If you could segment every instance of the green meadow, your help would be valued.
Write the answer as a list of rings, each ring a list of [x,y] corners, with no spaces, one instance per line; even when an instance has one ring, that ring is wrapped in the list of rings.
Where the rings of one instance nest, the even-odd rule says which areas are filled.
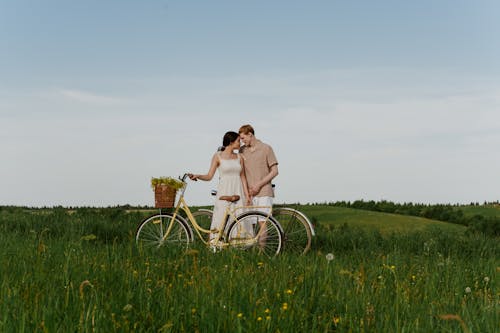
[[[138,250],[134,242],[135,227],[149,212],[140,209],[108,208],[63,208],[33,209],[18,207],[0,207],[0,332],[500,332],[500,292],[498,286],[500,270],[500,243],[498,237],[474,231],[466,226],[417,217],[321,205],[296,206],[313,220],[317,232],[311,251],[303,256],[288,253],[269,258],[231,249],[213,253],[196,241],[189,249],[165,248],[145,253]],[[472,214],[493,214],[489,207],[468,207]]]

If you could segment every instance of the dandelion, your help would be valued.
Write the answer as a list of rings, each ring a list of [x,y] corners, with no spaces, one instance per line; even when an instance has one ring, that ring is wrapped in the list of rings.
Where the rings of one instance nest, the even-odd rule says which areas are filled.
[[[333,319],[334,324],[337,325],[338,325],[340,321],[340,317],[334,316]]]
[[[266,316],[266,320],[268,321],[272,318],[270,316]]]
[[[329,262],[335,259],[335,257],[333,253],[328,253],[326,256],[326,260]]]
[[[195,314],[197,312],[196,308],[192,308],[191,311],[192,314]]]
[[[270,313],[271,310],[268,308],[266,308],[264,312],[267,314]]]
[[[239,318],[242,318],[243,316],[243,312],[242,314],[241,312],[237,314],[238,319]]]
[[[293,294],[293,291],[291,289],[287,289],[289,290],[286,290],[286,294]]]
[[[489,277],[485,276],[487,277],[484,277],[484,282],[487,283],[490,281]]]
[[[470,292],[471,294],[471,288],[470,287],[466,287],[465,289],[465,293],[469,294]]]
[[[283,310],[287,310],[288,309],[288,305],[286,302],[282,304],[282,308]]]
[[[257,319],[257,321],[262,321],[262,317],[259,316]]]

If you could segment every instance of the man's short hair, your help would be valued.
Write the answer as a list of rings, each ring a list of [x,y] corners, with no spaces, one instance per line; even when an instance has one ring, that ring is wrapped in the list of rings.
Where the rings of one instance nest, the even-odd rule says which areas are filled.
[[[239,134],[243,133],[245,134],[252,133],[254,136],[255,134],[253,127],[250,125],[248,124],[246,125],[241,126],[239,130]]]

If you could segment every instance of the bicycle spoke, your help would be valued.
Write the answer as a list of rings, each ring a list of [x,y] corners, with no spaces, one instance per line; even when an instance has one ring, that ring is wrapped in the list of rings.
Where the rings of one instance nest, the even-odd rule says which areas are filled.
[[[177,245],[186,246],[190,241],[190,234],[185,225],[180,220],[172,220],[172,215],[155,215],[146,219],[139,226],[136,235],[136,241],[138,246],[143,249],[155,249],[167,244],[170,245]]]
[[[304,216],[292,209],[286,208],[276,208],[273,212],[273,217],[279,222],[283,229],[284,235],[284,242],[283,251],[291,253],[305,253],[310,249],[312,238],[312,233],[310,225]]]
[[[229,227],[228,237],[230,245],[234,247],[266,255],[267,256],[274,256],[280,252],[282,244],[282,235],[279,226],[272,218],[268,217],[264,214],[256,212],[251,212],[242,214],[236,218],[236,221]]]

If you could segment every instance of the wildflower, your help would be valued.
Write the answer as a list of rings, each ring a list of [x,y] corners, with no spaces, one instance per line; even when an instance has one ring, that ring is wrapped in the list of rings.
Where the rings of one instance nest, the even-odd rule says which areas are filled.
[[[287,289],[289,290],[286,290],[286,294],[293,294],[293,291],[291,289]]]
[[[270,313],[270,309],[268,308],[266,308],[264,312],[267,314]]]
[[[262,317],[259,316],[257,319],[257,321],[262,321]]]
[[[283,310],[287,310],[288,309],[288,305],[285,301],[285,303],[283,303],[282,308]]]
[[[83,299],[84,295],[84,290],[85,286],[90,286],[92,288],[94,287],[90,282],[89,280],[85,280],[80,284],[79,288],[80,298]]]
[[[195,309],[197,308],[192,308],[191,311],[192,314],[195,314],[197,310]]]
[[[238,318],[242,318],[243,317],[243,313],[238,313],[237,316]]]
[[[270,316],[266,316],[266,320],[270,321],[269,320],[272,318]]]
[[[328,262],[334,260],[335,258],[334,254],[333,253],[329,253],[326,255],[326,259]]]
[[[340,317],[334,316],[333,319],[334,324],[337,325],[338,325],[340,321]]]
[[[487,283],[490,281],[489,277],[485,276],[487,277],[484,277],[484,282]]]
[[[471,293],[471,288],[470,287],[466,287],[465,289],[465,293],[468,293],[466,294]]]
[[[128,304],[124,306],[123,309],[124,312],[130,312],[133,308],[134,307],[130,304]]]

